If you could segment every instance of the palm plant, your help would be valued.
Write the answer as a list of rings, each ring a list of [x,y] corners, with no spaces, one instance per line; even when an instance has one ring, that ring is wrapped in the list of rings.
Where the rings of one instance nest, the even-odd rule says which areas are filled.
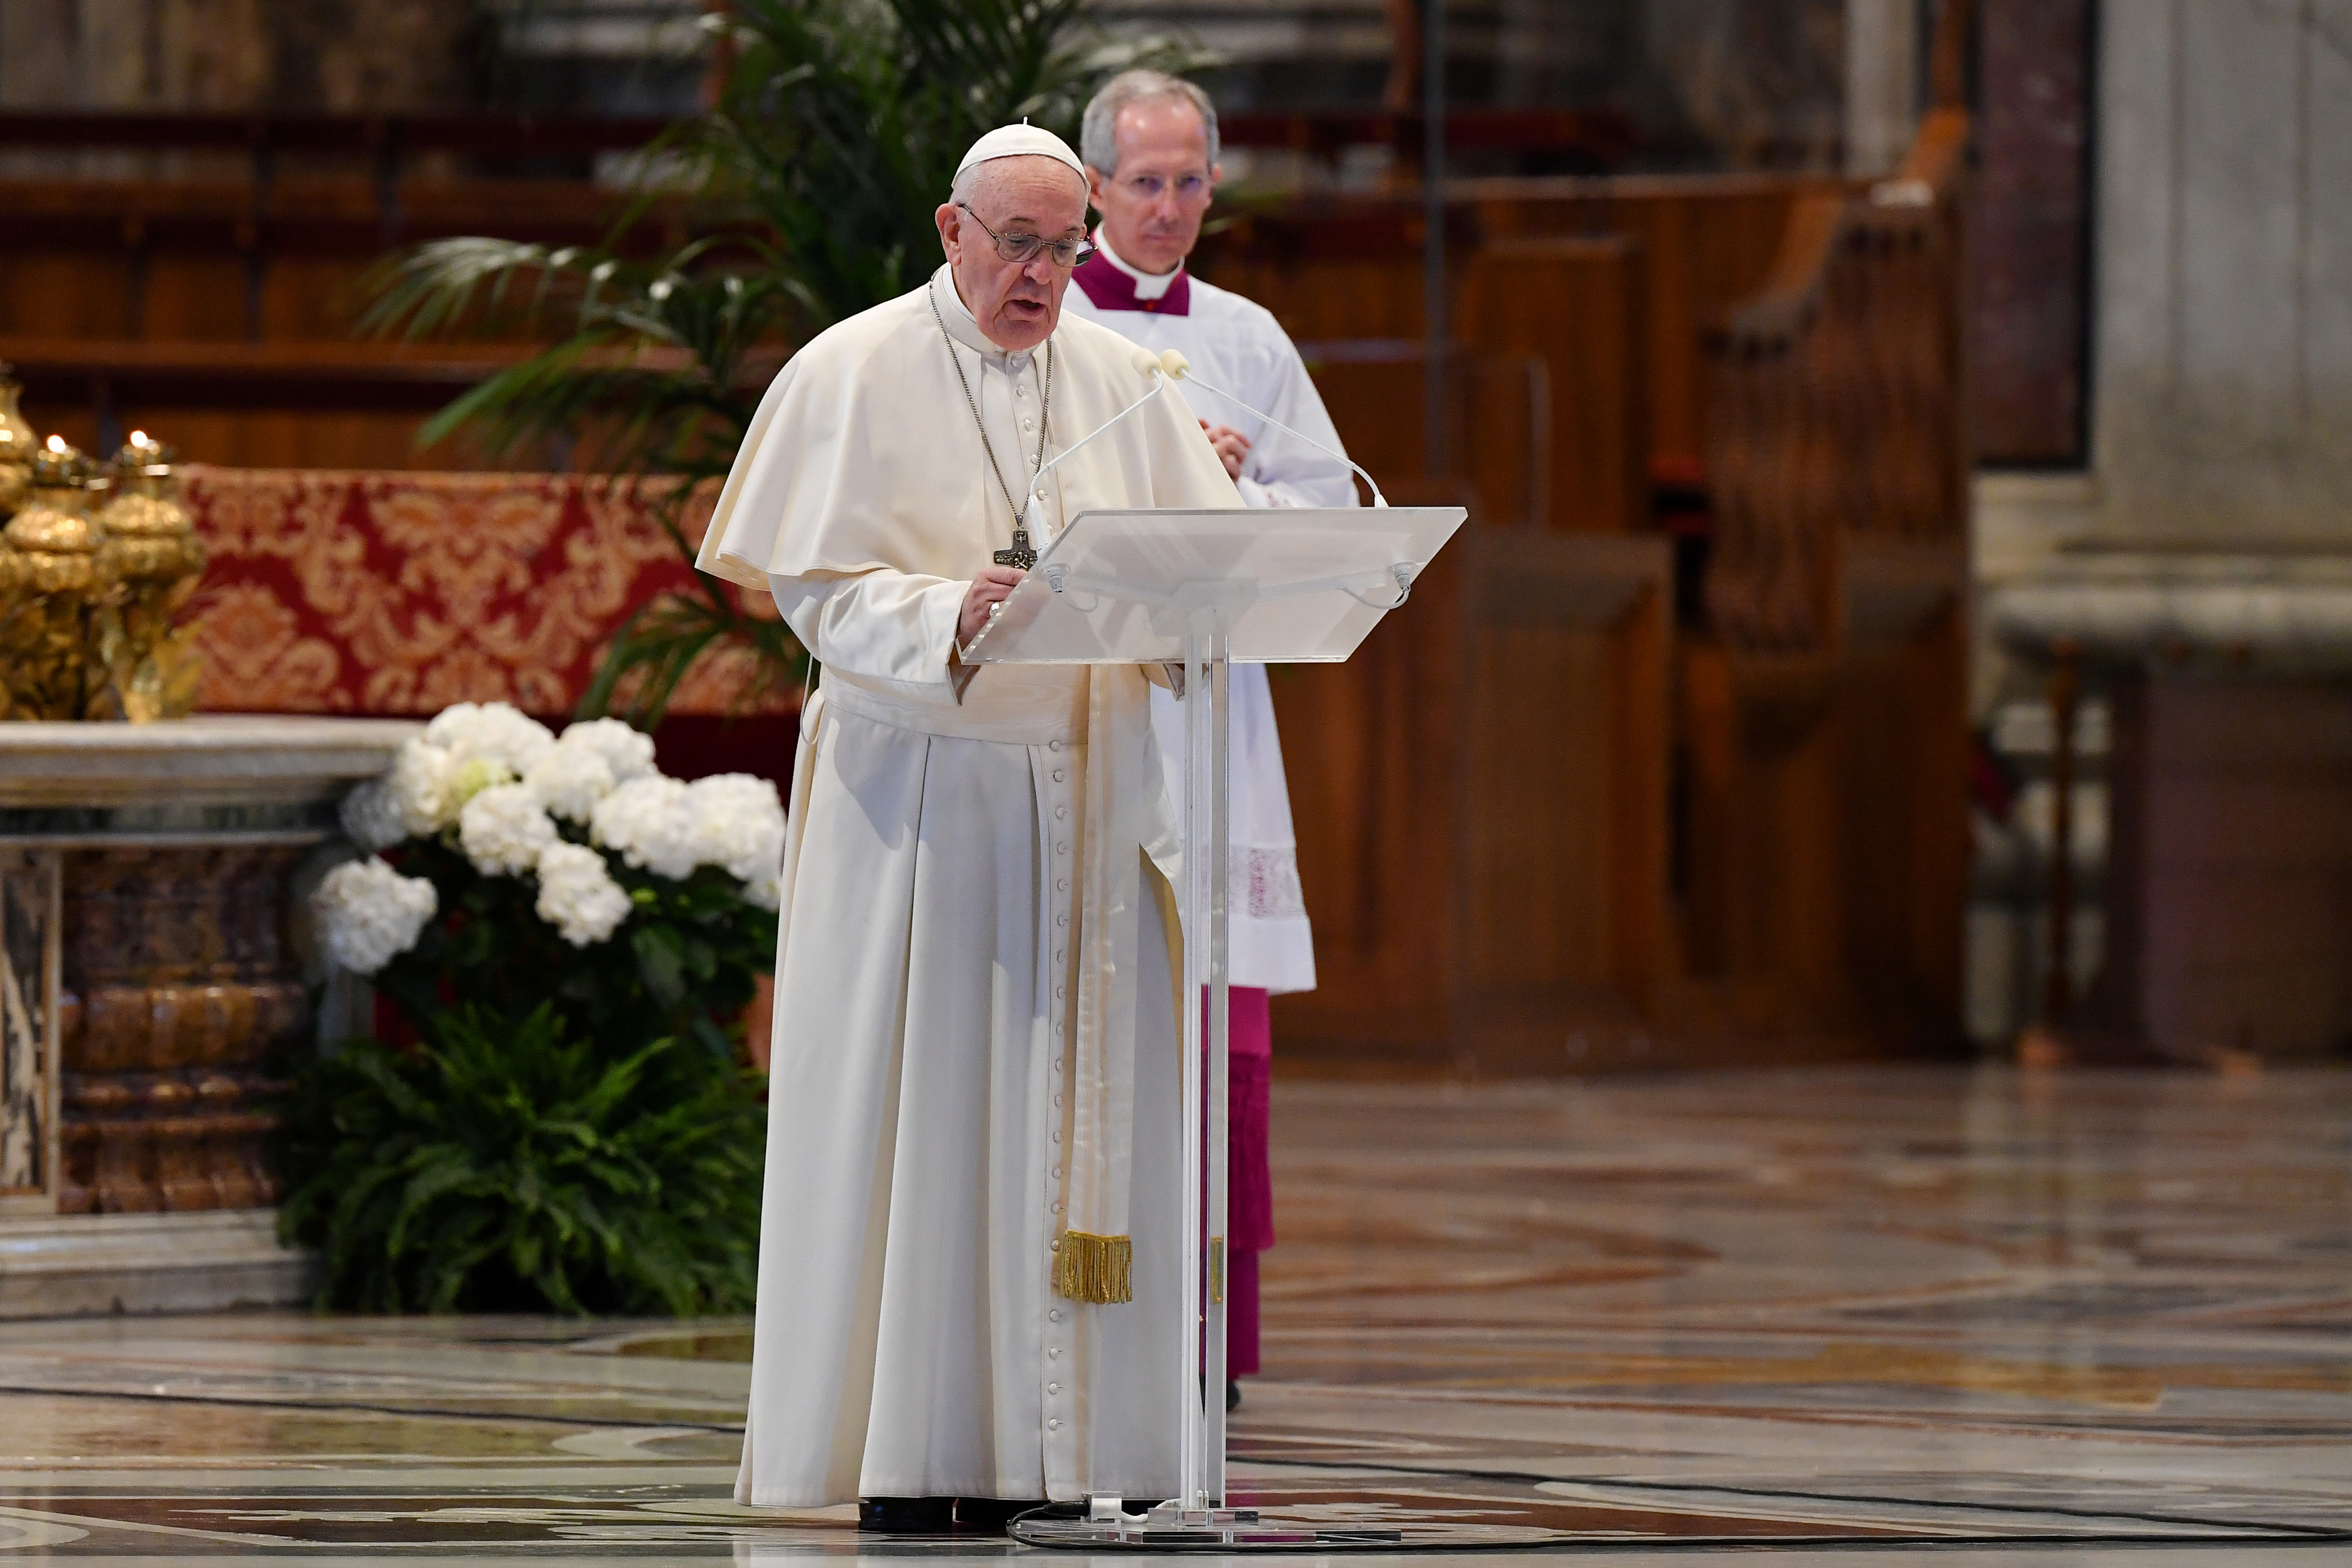
[[[938,262],[933,215],[964,148],[985,130],[1022,118],[1072,134],[1087,96],[1102,78],[1134,65],[1192,69],[1209,58],[1166,38],[1113,41],[1089,19],[1087,0],[738,0],[706,21],[707,44],[725,65],[711,110],[672,129],[646,162],[660,174],[625,203],[602,244],[560,249],[484,237],[434,241],[392,258],[372,277],[366,330],[419,337],[456,331],[560,331],[560,341],[461,395],[425,427],[423,443],[470,429],[494,456],[544,438],[590,435],[597,466],[643,481],[680,554],[694,558],[682,516],[697,487],[723,478],[776,363],[824,327],[913,288]],[[719,581],[699,575],[695,589],[643,606],[616,637],[582,706],[583,717],[604,713],[625,698],[632,721],[650,728],[693,665],[721,645],[749,649],[767,685],[800,679],[807,657],[778,622],[747,613]],[[646,241],[657,226],[676,226],[688,237],[666,249]]]

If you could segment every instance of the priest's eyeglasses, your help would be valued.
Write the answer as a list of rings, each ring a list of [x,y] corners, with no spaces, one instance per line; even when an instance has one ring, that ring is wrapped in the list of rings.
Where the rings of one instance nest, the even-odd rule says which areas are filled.
[[[1042,253],[1050,252],[1055,267],[1069,270],[1091,258],[1096,247],[1086,239],[1048,240],[1036,234],[1000,234],[989,226],[966,203],[958,202],[959,206],[992,239],[997,255],[1008,263],[1024,266],[1033,261]]]
[[[1170,178],[1154,172],[1132,175],[1120,182],[1131,195],[1141,200],[1154,200],[1171,189],[1180,201],[1187,204],[1207,200],[1213,193],[1213,187],[1207,175],[1198,173],[1187,173]]]

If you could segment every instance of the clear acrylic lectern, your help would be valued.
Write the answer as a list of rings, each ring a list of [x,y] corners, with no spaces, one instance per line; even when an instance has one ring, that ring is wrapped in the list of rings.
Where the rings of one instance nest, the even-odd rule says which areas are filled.
[[[1188,771],[1181,806],[1186,887],[1180,889],[1187,997],[1208,999],[1184,1007],[1182,1213],[1184,1316],[1202,1329],[1185,1335],[1167,1374],[1179,1383],[1181,1494],[1144,1514],[1125,1514],[1117,1499],[1096,1499],[1083,1519],[1023,1521],[1014,1533],[1034,1544],[1079,1547],[1291,1547],[1374,1539],[1362,1531],[1275,1529],[1225,1505],[1224,1456],[1228,869],[1228,666],[1233,662],[1337,662],[1348,659],[1383,615],[1405,602],[1415,578],[1465,517],[1463,508],[1088,510],[1071,521],[961,657],[966,664],[1131,663],[1181,667]]]

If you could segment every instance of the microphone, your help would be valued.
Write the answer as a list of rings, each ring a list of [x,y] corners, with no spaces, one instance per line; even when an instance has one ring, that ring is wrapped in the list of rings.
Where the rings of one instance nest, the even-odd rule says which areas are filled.
[[[1372,492],[1375,508],[1385,508],[1389,505],[1376,482],[1369,473],[1342,452],[1325,445],[1249,405],[1234,395],[1192,375],[1187,357],[1171,347],[1160,356],[1159,366],[1171,380],[1184,380],[1216,394],[1277,428],[1345,464],[1364,479]]]
[[[1148,350],[1137,347],[1129,357],[1132,368],[1153,383],[1150,391],[1069,447],[1041,466],[1034,476],[1014,529],[1013,548],[995,552],[996,563],[1027,570],[1034,565],[1035,552],[1031,543],[1027,527],[1031,512],[1041,498],[1045,479],[1051,471],[1115,426],[1148,404],[1169,385],[1161,356],[1155,356]]]

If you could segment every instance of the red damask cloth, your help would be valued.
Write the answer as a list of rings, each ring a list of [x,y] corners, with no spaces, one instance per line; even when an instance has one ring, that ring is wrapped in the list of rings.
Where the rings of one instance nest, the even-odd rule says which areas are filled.
[[[541,716],[571,712],[614,634],[633,612],[666,593],[696,589],[695,576],[659,520],[668,491],[599,476],[217,468],[188,466],[182,492],[210,555],[193,616],[205,665],[200,708],[218,711],[426,716],[456,702],[504,700]],[[755,668],[748,656],[727,651],[706,657],[672,700],[671,711],[686,715],[785,713],[798,705],[799,689],[754,690]],[[711,497],[698,493],[680,510],[688,542],[698,542]],[[762,595],[735,600],[749,612],[773,616],[772,604]]]

